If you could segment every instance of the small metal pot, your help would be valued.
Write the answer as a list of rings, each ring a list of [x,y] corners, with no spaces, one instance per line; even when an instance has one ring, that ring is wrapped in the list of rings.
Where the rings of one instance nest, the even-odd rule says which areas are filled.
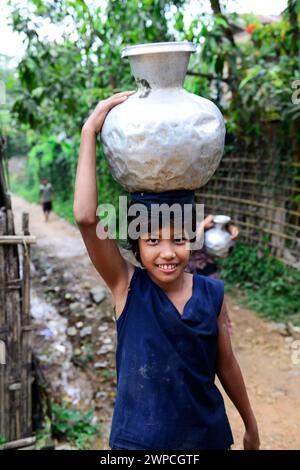
[[[226,228],[227,224],[232,220],[229,216],[221,215],[215,215],[213,218],[214,225],[215,226],[205,232],[204,237],[204,247],[206,252],[210,255],[217,257],[223,258],[227,256],[230,248],[234,245],[234,241],[233,241],[229,232]]]

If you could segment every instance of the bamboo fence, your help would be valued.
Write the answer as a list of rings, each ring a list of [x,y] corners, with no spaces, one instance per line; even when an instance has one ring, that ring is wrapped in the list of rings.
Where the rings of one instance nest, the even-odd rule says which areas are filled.
[[[205,204],[205,213],[224,214],[231,216],[232,222],[240,228],[240,239],[250,245],[267,250],[272,255],[280,259],[286,264],[294,268],[300,268],[300,155],[290,153],[288,148],[283,149],[278,143],[275,126],[267,135],[265,140],[255,147],[240,147],[225,154],[217,171],[207,185],[196,192],[196,202]]]
[[[30,270],[30,244],[36,240],[29,235],[28,225],[29,219],[27,214],[23,214],[22,223],[22,235],[16,236],[10,198],[7,192],[1,148],[0,149],[0,342],[1,346],[0,375],[0,439],[5,442],[0,448],[25,448],[33,444],[35,438],[32,434],[32,407],[31,398],[32,376],[32,361],[31,338],[32,328],[30,316],[30,300],[29,296]]]

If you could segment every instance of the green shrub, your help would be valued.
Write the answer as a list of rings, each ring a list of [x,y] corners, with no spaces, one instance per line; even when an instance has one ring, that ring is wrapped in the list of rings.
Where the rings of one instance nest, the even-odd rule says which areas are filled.
[[[227,259],[220,260],[219,264],[221,277],[224,279],[229,290],[236,288],[245,293],[244,299],[240,299],[248,306],[264,316],[277,321],[286,321],[291,320],[296,324],[300,324],[300,270],[295,270],[287,266],[282,262],[272,256],[267,254],[266,249],[263,253],[259,253],[256,248],[253,248],[238,241],[231,255]]]
[[[60,439],[64,438],[68,440],[72,443],[79,449],[89,449],[93,441],[100,432],[98,425],[95,425],[93,421],[94,417],[93,411],[91,410],[85,413],[75,410],[63,407],[55,403],[52,407],[52,436]]]
[[[0,436],[0,445],[4,444],[8,441],[7,440],[4,436]]]

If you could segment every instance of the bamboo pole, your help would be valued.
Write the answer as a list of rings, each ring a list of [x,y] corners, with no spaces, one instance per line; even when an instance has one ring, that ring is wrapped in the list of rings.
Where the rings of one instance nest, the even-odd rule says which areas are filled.
[[[21,364],[22,358],[21,343],[21,289],[16,290],[11,290],[7,291],[6,300],[6,306],[9,334],[8,353],[9,361],[8,365],[9,377],[9,384],[18,384],[21,380]],[[21,392],[20,388],[9,388],[10,400],[9,407],[10,422],[9,433],[9,440],[15,440],[22,438],[21,419],[22,411]],[[19,278],[19,257],[16,245],[8,245],[5,250],[6,252],[6,263],[7,281],[9,282]],[[7,232],[10,236],[14,234],[14,224],[12,211],[8,208],[7,212]]]
[[[264,223],[267,222],[278,225],[298,231],[300,230],[300,228],[298,225],[294,225],[286,222],[280,221],[274,221],[274,218],[268,217],[264,217],[263,220]],[[235,207],[231,209],[232,213],[250,217],[255,219],[259,219],[261,222],[261,215],[257,212],[252,212],[252,213],[236,207]],[[239,219],[240,218],[231,216],[233,223],[239,223]],[[257,229],[259,229],[260,228],[258,224],[257,225]]]
[[[36,238],[35,236],[21,235],[1,235],[0,238],[0,244],[6,244],[10,245],[17,244],[35,244],[36,242]]]
[[[263,181],[258,181],[254,179],[240,179],[242,178],[236,179],[238,178],[224,177],[223,176],[216,179],[219,181],[225,182],[229,182],[238,183],[241,187],[245,184],[260,186],[265,187],[265,182]],[[285,186],[283,185],[276,189],[282,194],[282,190],[285,190],[299,193],[300,191],[300,187],[290,186]]]
[[[30,436],[32,437],[28,437],[21,439],[13,441],[0,445],[0,450],[5,450],[16,449],[30,446],[36,443],[36,437],[34,436]]]
[[[31,424],[32,420],[31,386],[32,370],[32,349],[31,351],[32,338],[30,312],[30,245],[25,244],[23,245],[22,262],[22,273],[23,277],[22,288],[22,305],[21,322],[22,334],[21,339],[22,361],[22,366],[21,379],[22,387],[21,391],[23,408],[22,413],[22,432],[23,436],[31,434],[32,428]],[[28,213],[22,213],[22,229],[24,236],[29,236],[29,217]]]
[[[201,193],[200,196],[207,198],[217,199],[235,202],[237,203],[239,202],[245,204],[268,209],[273,210],[279,210],[286,211],[286,209],[259,202],[260,201],[251,200],[249,199],[237,198],[229,196],[225,196],[221,194],[220,194]],[[293,211],[289,210],[288,213],[292,215],[295,215],[300,217],[300,212]]]
[[[8,337],[8,329],[6,313],[6,289],[5,291],[6,283],[5,260],[4,246],[0,246],[0,338],[4,345],[5,350],[6,362],[5,364],[0,365],[0,436],[8,438],[9,420],[9,397],[7,385],[8,381],[7,351]],[[6,212],[0,208],[0,235],[6,233]]]

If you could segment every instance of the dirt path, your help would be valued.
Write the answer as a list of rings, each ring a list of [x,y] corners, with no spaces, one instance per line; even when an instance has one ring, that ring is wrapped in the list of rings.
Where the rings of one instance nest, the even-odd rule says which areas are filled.
[[[280,334],[274,325],[259,318],[251,311],[237,305],[234,299],[227,297],[230,315],[233,322],[234,333],[232,339],[234,350],[244,375],[248,390],[259,424],[262,449],[300,449],[300,365],[292,363],[292,351],[298,345],[292,337],[285,337]],[[30,232],[37,237],[37,250],[62,266],[65,271],[72,272],[81,283],[88,283],[90,287],[98,286],[102,282],[88,258],[78,230],[62,219],[52,213],[48,223],[44,222],[41,209],[38,205],[31,204],[18,197],[13,197],[13,206],[17,230],[19,230],[22,210],[30,213]],[[235,439],[235,449],[242,448],[243,425],[237,412],[230,402],[226,399],[227,410]],[[104,426],[103,431],[103,436],[97,443],[97,448],[109,449],[107,441],[114,397],[114,393],[110,391],[111,401],[106,403],[105,413],[102,407],[102,413]],[[114,323],[106,334],[114,336]]]

